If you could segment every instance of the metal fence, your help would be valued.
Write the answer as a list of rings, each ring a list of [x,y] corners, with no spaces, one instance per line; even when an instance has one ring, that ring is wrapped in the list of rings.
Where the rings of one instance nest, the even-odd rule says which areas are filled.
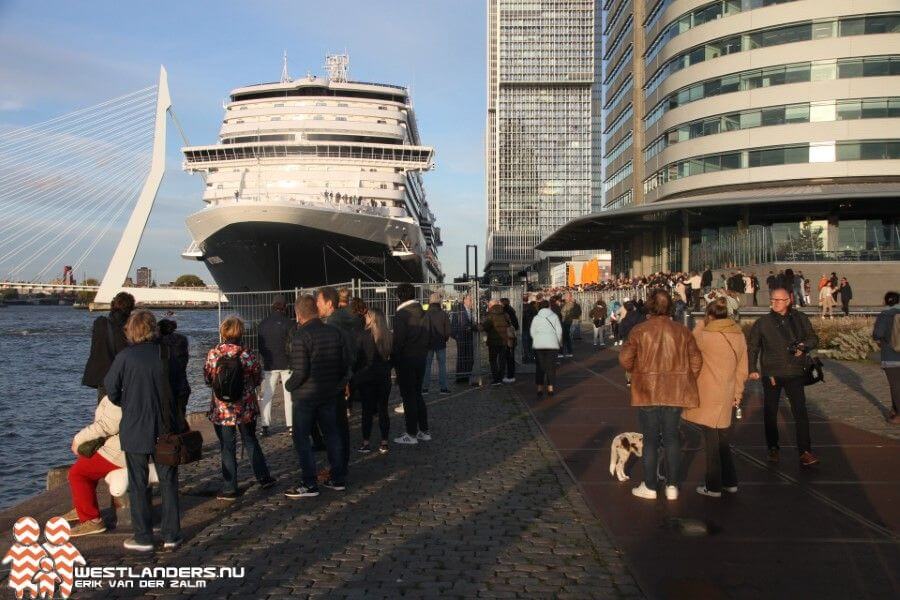
[[[507,298],[521,323],[524,288],[520,286],[504,287],[478,285],[474,282],[443,284],[413,284],[416,291],[416,300],[427,310],[431,294],[437,294],[442,308],[450,318],[452,335],[447,344],[446,359],[448,378],[478,382],[490,371],[483,333],[476,328],[484,321],[489,300]],[[274,298],[280,294],[286,299],[288,316],[293,318],[295,298],[303,294],[314,294],[318,288],[299,288],[295,289],[232,293],[227,294],[228,304],[219,304],[219,321],[229,314],[235,314],[245,321],[244,344],[258,351],[258,325],[271,311]],[[378,308],[383,311],[391,329],[400,303],[396,294],[397,282],[364,282],[355,280],[328,286],[336,289],[347,288],[351,296],[361,298],[368,308]],[[515,353],[517,364],[522,362],[521,343],[517,343]],[[466,311],[464,301],[467,296],[471,298],[470,316],[463,316]],[[430,369],[432,380],[438,377],[437,364]],[[475,325],[476,329],[467,329],[462,325],[468,321]]]

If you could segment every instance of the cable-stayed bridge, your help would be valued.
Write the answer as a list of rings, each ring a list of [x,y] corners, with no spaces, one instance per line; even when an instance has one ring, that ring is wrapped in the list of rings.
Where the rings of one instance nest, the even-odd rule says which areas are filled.
[[[158,84],[27,127],[0,133],[0,288],[59,292],[96,291],[95,306],[106,306],[118,291],[129,291],[139,303],[212,302],[220,300],[219,290],[174,288],[124,287],[160,186],[165,167],[167,116],[171,110],[166,70],[161,67]],[[66,265],[66,272],[76,274],[104,239],[121,231],[120,238],[99,286],[77,285],[71,280],[46,281]]]

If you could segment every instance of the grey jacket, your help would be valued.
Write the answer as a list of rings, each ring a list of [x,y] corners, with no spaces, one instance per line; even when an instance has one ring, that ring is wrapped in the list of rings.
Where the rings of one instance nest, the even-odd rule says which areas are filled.
[[[881,312],[876,319],[873,330],[873,338],[878,341],[881,347],[881,359],[882,363],[893,363],[897,366],[900,366],[900,353],[892,349],[891,342],[891,337],[894,319],[900,318],[900,307],[896,306],[887,309]]]
[[[802,312],[792,309],[784,317],[772,311],[758,319],[752,327],[748,344],[750,373],[758,372],[765,377],[778,377],[791,378],[803,376],[806,364],[806,356],[797,357],[787,349],[793,341],[804,343],[807,353],[816,348],[819,340],[808,317]]]

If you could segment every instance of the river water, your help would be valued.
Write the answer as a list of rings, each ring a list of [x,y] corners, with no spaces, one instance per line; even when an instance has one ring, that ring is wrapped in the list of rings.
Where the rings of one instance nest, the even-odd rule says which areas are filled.
[[[0,309],[0,509],[44,490],[48,467],[71,463],[74,458],[70,449],[72,438],[76,432],[92,421],[96,400],[96,391],[81,385],[82,372],[89,352],[92,321],[100,314],[61,306],[10,306]],[[217,340],[217,310],[184,310],[170,318],[178,323],[178,331],[189,339],[191,358],[187,368],[192,391],[188,410],[204,410],[209,400],[209,391],[203,381],[202,367],[206,352]],[[159,310],[157,318],[164,316]]]

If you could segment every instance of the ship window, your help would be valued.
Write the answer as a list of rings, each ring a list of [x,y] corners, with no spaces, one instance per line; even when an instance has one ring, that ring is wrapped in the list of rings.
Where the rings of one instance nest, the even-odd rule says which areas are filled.
[[[326,103],[322,101],[317,101],[315,104],[315,106],[326,106]]]
[[[386,120],[380,119],[377,122],[377,123],[382,124],[386,124],[387,122]]]
[[[324,118],[324,116],[322,115],[315,115],[314,118],[314,120],[323,120]]]
[[[388,110],[387,106],[379,106],[378,109],[381,110]]]
[[[275,117],[271,117],[271,121],[280,121],[281,119],[281,117],[277,117],[277,116]]]
[[[337,106],[340,107],[348,107],[348,104],[346,103],[338,103]]]
[[[341,116],[339,116],[335,118],[337,119],[335,120],[340,121],[346,121],[347,119],[348,118]]]
[[[285,106],[285,104],[283,103],[278,103],[274,104],[275,109],[276,108],[280,108]]]
[[[241,105],[240,110],[247,110],[248,107],[246,106],[242,106]]]

